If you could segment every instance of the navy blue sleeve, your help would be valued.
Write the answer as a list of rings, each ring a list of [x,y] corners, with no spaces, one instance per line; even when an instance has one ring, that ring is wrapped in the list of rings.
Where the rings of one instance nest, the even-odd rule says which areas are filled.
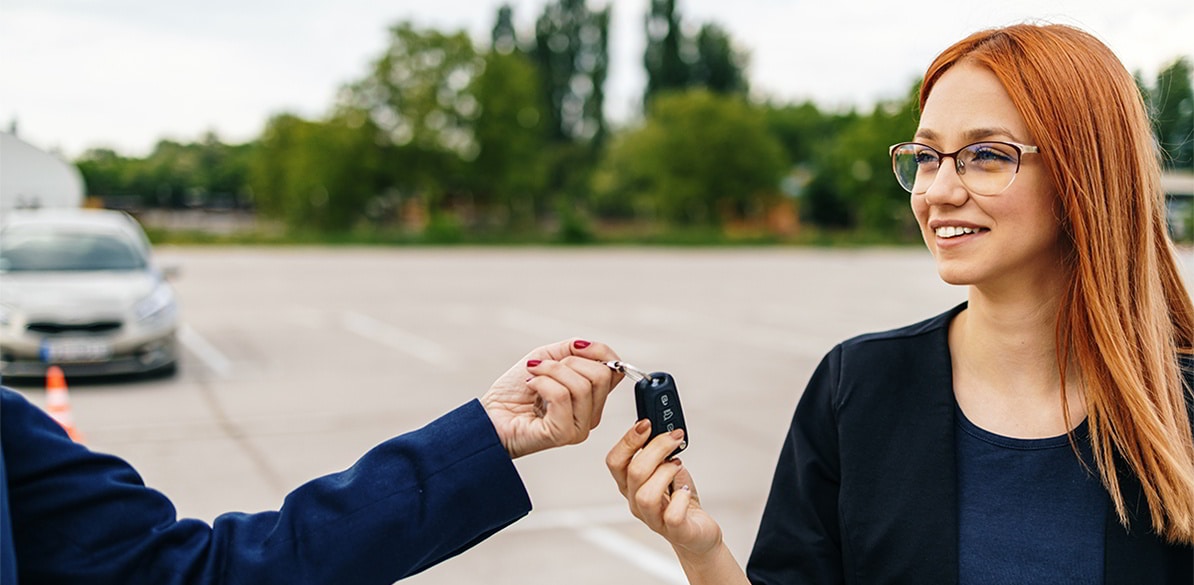
[[[834,402],[839,381],[842,347],[838,346],[825,357],[815,371],[800,399],[781,453],[754,547],[746,568],[749,580],[756,585],[830,585],[844,582],[839,507],[840,467],[837,420]]]
[[[254,514],[230,513],[218,517],[211,526],[198,520],[177,520],[174,506],[163,494],[146,487],[134,469],[120,458],[93,452],[69,440],[59,426],[14,391],[0,389],[0,435],[8,510],[18,574],[22,583],[196,584],[343,583],[388,585],[464,551],[529,512],[531,503],[511,460],[479,402],[473,400],[424,427],[377,445],[347,470],[310,481],[291,492],[279,510]]]

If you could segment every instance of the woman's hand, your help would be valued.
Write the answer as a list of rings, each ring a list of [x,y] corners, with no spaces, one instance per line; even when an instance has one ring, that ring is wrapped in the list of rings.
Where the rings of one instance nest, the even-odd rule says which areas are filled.
[[[498,378],[480,400],[492,421],[502,443],[513,458],[550,448],[582,442],[599,423],[606,400],[613,387],[623,378],[601,362],[618,359],[617,354],[604,344],[574,339],[534,349]]]
[[[698,557],[714,551],[722,546],[722,531],[716,521],[703,510],[692,477],[679,459],[667,459],[683,439],[683,430],[661,435],[647,443],[650,432],[650,422],[640,419],[609,452],[606,463],[621,492],[628,501],[632,514],[671,543],[683,562],[687,556]]]

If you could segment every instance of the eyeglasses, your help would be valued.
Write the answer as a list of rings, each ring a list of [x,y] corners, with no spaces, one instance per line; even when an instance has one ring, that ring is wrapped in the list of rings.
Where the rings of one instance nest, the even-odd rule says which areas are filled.
[[[1039,153],[1038,147],[1009,142],[989,141],[973,143],[951,153],[944,153],[924,144],[912,142],[899,143],[890,147],[893,170],[901,186],[910,193],[921,194],[928,190],[936,178],[943,159],[954,158],[956,174],[964,186],[970,191],[979,195],[996,195],[1007,189],[1012,183],[1019,171],[1022,154]]]

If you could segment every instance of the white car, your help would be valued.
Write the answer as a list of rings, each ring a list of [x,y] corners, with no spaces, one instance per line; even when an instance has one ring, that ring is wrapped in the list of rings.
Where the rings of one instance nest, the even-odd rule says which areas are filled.
[[[0,376],[41,377],[50,365],[59,365],[68,377],[139,373],[174,374],[177,359],[176,336],[178,313],[174,292],[162,272],[154,265],[149,242],[137,221],[123,212],[83,209],[48,209],[7,213],[0,228]]]

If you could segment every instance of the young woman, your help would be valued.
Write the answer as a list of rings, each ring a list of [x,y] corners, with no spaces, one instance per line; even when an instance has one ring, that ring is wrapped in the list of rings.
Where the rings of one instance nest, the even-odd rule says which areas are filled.
[[[1106,46],[1082,30],[1056,25],[1018,25],[974,34],[944,51],[928,68],[920,95],[921,121],[912,142],[892,146],[893,166],[944,281],[968,287],[968,302],[919,325],[847,340],[825,356],[801,398],[781,454],[756,543],[744,573],[727,549],[717,523],[701,508],[692,478],[680,462],[666,458],[682,438],[664,435],[646,445],[647,429],[637,424],[610,453],[606,462],[635,515],[671,542],[692,584],[962,583],[967,584],[1194,584],[1194,414],[1189,357],[1194,346],[1194,308],[1179,273],[1166,229],[1158,154],[1140,93],[1127,72]]]

